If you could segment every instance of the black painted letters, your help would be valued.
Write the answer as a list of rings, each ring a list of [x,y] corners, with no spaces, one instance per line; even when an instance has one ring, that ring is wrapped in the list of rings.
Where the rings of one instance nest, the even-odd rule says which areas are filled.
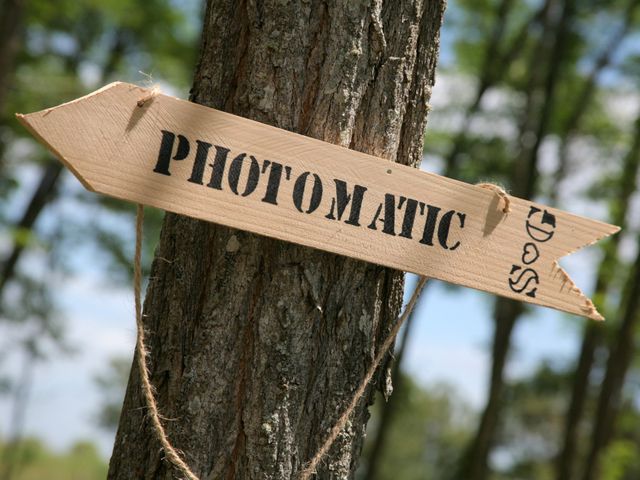
[[[513,263],[509,276],[508,283],[512,291],[516,293],[522,293],[532,298],[536,298],[537,287],[540,283],[540,278],[534,267],[541,254],[540,247],[554,236],[556,225],[556,217],[546,210],[542,211],[535,206],[531,206],[525,225],[525,230],[531,241],[526,242],[523,246],[522,251],[521,261],[527,268]]]
[[[183,161],[191,155],[192,163],[186,181],[198,185],[205,185],[212,190],[229,191],[240,198],[255,196],[266,204],[295,211],[305,215],[321,215],[328,221],[340,222],[353,227],[366,228],[388,235],[418,242],[423,245],[453,252],[462,246],[460,231],[465,227],[465,213],[450,210],[443,212],[442,208],[419,200],[392,193],[384,193],[384,197],[377,201],[366,186],[355,184],[336,178],[327,179],[312,171],[295,172],[291,166],[276,161],[258,158],[245,152],[232,152],[229,148],[198,139],[191,141],[182,135],[162,129],[158,157],[152,172],[171,177],[171,161]],[[549,233],[548,226],[552,225],[548,212],[543,212],[541,219],[533,218],[527,222],[526,230],[534,240],[540,242],[545,235],[551,237],[553,232]],[[527,261],[534,253],[527,251]],[[530,217],[540,212],[532,210]]]

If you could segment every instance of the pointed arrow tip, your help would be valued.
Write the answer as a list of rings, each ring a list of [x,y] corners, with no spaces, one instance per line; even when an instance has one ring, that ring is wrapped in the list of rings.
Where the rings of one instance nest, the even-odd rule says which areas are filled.
[[[102,144],[103,138],[106,134],[101,122],[102,116],[115,117],[116,115],[111,109],[118,109],[123,96],[130,100],[132,96],[137,98],[141,93],[148,92],[145,88],[123,82],[115,81],[86,95],[47,109],[25,114],[16,112],[15,117],[39,142],[53,153],[78,179],[84,187],[91,191],[97,191],[92,185],[95,181],[88,166],[91,157],[85,147],[89,145]],[[106,122],[113,127],[109,138],[116,139],[121,133],[120,126],[116,121]],[[88,141],[90,135],[94,140],[94,144]]]
[[[16,118],[31,134],[42,145],[52,152],[56,158],[66,166],[76,177],[87,190],[91,191],[95,191],[95,190],[78,170],[66,160],[63,154],[49,141],[42,135],[37,127],[32,120],[40,119],[47,116],[50,112],[59,107],[59,106],[27,114],[15,113]]]

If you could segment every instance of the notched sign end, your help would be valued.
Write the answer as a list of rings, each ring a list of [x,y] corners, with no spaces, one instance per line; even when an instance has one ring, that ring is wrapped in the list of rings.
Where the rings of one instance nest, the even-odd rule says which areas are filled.
[[[579,310],[574,312],[585,317],[598,321],[604,321],[605,319],[598,311],[592,300],[587,297],[577,286],[564,269],[555,261],[552,268],[552,277],[555,283],[558,287],[562,296],[573,303]],[[569,255],[581,249],[595,244],[601,240],[617,233],[621,230],[620,227],[593,220],[580,217],[574,217],[573,221],[567,217],[566,222],[580,224],[580,228],[572,229],[571,234],[574,245],[568,249],[563,256]]]
[[[547,207],[515,199],[516,208],[526,209],[522,245],[519,249],[520,257],[510,265],[508,284],[517,299],[600,321],[604,320],[603,316],[598,312],[594,304],[578,287],[557,261],[562,258],[620,231],[619,227]]]
[[[600,236],[590,244],[585,246],[592,245],[607,237],[618,234],[621,230],[620,226],[603,223],[601,224]],[[586,316],[591,319],[598,321],[604,321],[605,319],[597,310],[594,304],[591,299],[585,297],[585,303],[584,307],[588,313]]]
[[[557,261],[553,266],[555,270],[553,276],[559,278],[561,286],[560,289],[561,292],[565,291],[576,299],[575,302],[581,311],[581,315],[593,320],[600,321],[604,321],[605,319],[597,310],[594,304],[575,284],[565,270],[561,268]]]

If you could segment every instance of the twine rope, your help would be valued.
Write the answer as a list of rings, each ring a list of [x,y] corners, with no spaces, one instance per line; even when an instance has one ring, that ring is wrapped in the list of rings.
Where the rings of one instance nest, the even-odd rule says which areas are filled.
[[[142,273],[141,264],[144,211],[144,207],[138,203],[136,213],[136,234],[134,264],[134,291],[137,334],[136,340],[137,354],[136,358],[141,381],[142,392],[154,430],[164,450],[166,459],[189,480],[199,480],[172,445],[160,420],[161,416],[155,399],[154,388],[151,382],[147,362],[148,351],[145,342],[145,333],[142,319],[141,286]],[[391,347],[401,327],[414,309],[418,299],[428,279],[420,276],[410,299],[402,314],[396,321],[347,407],[331,430],[329,434],[300,476],[300,480],[307,480],[314,474],[319,463],[329,450],[346,425],[377,369]]]
[[[137,353],[136,357],[141,383],[142,391],[152,425],[161,444],[167,460],[189,480],[199,480],[172,445],[161,421],[161,417],[154,393],[154,388],[151,382],[147,362],[148,352],[145,342],[145,334],[142,317],[141,292],[141,283],[142,273],[141,265],[144,207],[138,203],[136,211],[136,234],[134,264],[134,294],[137,332],[136,341]]]
[[[136,358],[141,381],[142,393],[148,409],[153,428],[164,450],[166,459],[189,480],[199,480],[171,443],[164,427],[161,422],[161,417],[155,397],[154,388],[151,383],[147,362],[148,352],[145,342],[145,333],[142,318],[141,289],[142,270],[141,265],[144,207],[138,203],[136,211],[136,234],[134,264],[134,291],[137,332],[136,341],[137,353]],[[308,480],[316,471],[318,465],[343,430],[379,366],[393,344],[401,327],[414,309],[418,299],[428,279],[427,277],[420,276],[409,301],[402,314],[396,321],[369,368],[347,407],[333,427],[325,440],[301,474],[300,480]],[[505,204],[503,212],[507,214],[510,210],[510,201],[505,191],[501,188],[492,184],[478,184],[482,187],[492,189],[503,199]],[[156,97],[160,92],[159,87],[153,87],[141,98],[137,102],[137,106],[141,108],[150,100]]]
[[[351,415],[355,409],[359,400],[363,397],[367,387],[374,375],[377,369],[393,344],[398,333],[402,325],[414,309],[419,296],[429,278],[420,276],[410,299],[402,314],[396,321],[369,368],[349,404],[331,430],[329,434],[321,446],[301,474],[300,480],[307,480],[314,474],[319,463],[329,450],[348,422]]]

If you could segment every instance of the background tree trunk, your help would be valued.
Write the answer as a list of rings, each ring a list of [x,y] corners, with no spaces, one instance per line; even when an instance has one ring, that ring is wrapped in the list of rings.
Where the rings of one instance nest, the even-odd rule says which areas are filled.
[[[638,321],[640,317],[640,252],[638,252],[633,266],[629,274],[625,287],[620,315],[621,319],[620,326],[610,347],[605,374],[599,394],[589,452],[588,452],[582,477],[583,480],[593,480],[601,478],[601,471],[602,455],[614,436],[616,420],[622,403],[623,390],[625,378],[633,359],[636,348],[635,343]]]
[[[23,42],[25,6],[27,0],[0,0],[0,169],[5,167],[4,157],[6,146],[6,135],[4,131],[7,126],[9,116],[6,110],[6,100],[9,89],[13,81],[15,65],[15,60]],[[0,178],[0,188],[5,180],[4,178]]]
[[[20,50],[22,39],[24,17],[26,0],[0,0],[0,11],[2,14],[0,17],[0,114],[4,114],[4,103],[13,72],[14,61],[17,54]]]
[[[588,322],[585,326],[580,351],[572,380],[571,396],[567,410],[563,441],[556,465],[556,480],[570,480],[574,478],[576,462],[580,445],[580,428],[590,396],[589,389],[597,351],[606,341],[606,330],[603,322]],[[610,222],[626,230],[629,220],[629,210],[631,199],[636,187],[636,179],[640,170],[640,115],[636,119],[632,144],[623,161],[615,183],[615,199],[610,204]],[[593,296],[600,311],[606,311],[607,306],[604,301],[607,297],[612,282],[620,270],[619,245],[623,235],[613,235],[604,246],[604,255],[599,267]]]
[[[145,302],[145,320],[151,354],[150,370],[157,397],[171,441],[184,452],[185,460],[201,478],[296,478],[345,407],[401,307],[403,273],[171,214],[165,220]],[[438,50],[438,39],[444,5],[442,0],[311,2],[210,1],[206,9],[201,57],[192,92],[193,101],[413,166],[421,160],[424,128]],[[132,371],[110,467],[109,478],[171,478],[173,473],[164,461],[159,443],[146,420],[136,367]],[[356,468],[373,391],[371,387],[347,426],[318,470],[318,478],[351,478]],[[384,375],[378,375],[378,383],[384,385]]]
[[[42,213],[46,208],[56,197],[58,184],[60,180],[63,166],[60,162],[54,159],[49,159],[41,168],[40,178],[22,214],[14,224],[14,228],[28,231],[33,229]],[[6,286],[13,278],[16,273],[16,267],[25,250],[25,244],[14,239],[7,255],[0,265],[0,313],[3,307],[2,298]],[[99,83],[105,83],[116,70],[121,63],[125,47],[123,34],[119,31],[114,44],[111,49],[102,69]],[[78,72],[81,61],[81,57],[78,53],[67,60],[67,67],[70,71]],[[3,164],[3,144],[0,138],[0,168]],[[2,107],[1,96],[0,98],[0,112]],[[0,79],[0,89],[2,84]]]
[[[553,3],[545,19],[543,31],[538,43],[538,48],[529,59],[531,75],[528,79],[527,95],[523,118],[519,131],[519,152],[514,162],[511,178],[511,194],[518,197],[530,199],[534,196],[539,175],[538,166],[540,148],[544,137],[549,130],[549,124],[554,107],[554,97],[560,78],[572,18],[575,14],[575,0],[558,0],[557,7],[561,6],[559,18],[554,19],[552,13]],[[459,470],[453,477],[457,480],[486,480],[490,475],[490,456],[498,433],[505,381],[505,372],[511,347],[511,340],[515,325],[525,310],[524,303],[501,297],[496,299],[494,311],[495,329],[492,348],[492,362],[487,401],[481,416],[477,431],[462,459]],[[534,68],[537,63],[545,64],[545,68]]]

